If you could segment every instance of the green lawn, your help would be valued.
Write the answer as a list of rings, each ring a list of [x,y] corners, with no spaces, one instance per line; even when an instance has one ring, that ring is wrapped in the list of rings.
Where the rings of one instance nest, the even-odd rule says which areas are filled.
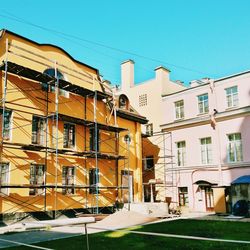
[[[105,232],[103,233],[93,234],[89,235],[90,250],[118,250],[147,250],[170,249],[196,249],[202,250],[207,249],[226,250],[231,249],[235,250],[240,249],[250,249],[250,244],[245,244],[227,243],[206,241],[169,238],[155,236],[141,235],[124,232]],[[214,221],[188,220],[176,220],[172,221],[136,227],[134,230],[148,232],[154,232],[170,234],[178,234],[214,238],[250,241],[250,222],[236,222]],[[86,245],[85,236],[79,236],[70,238],[42,243],[36,245],[61,250],[67,250],[86,249]],[[25,247],[16,247],[8,249],[32,249]]]

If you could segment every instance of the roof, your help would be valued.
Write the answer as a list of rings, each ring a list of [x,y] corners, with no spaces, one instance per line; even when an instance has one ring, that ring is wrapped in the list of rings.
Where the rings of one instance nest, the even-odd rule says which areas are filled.
[[[82,62],[77,60],[70,55],[70,54],[60,47],[52,44],[42,44],[30,39],[13,32],[6,29],[1,29],[0,32],[0,37],[4,35],[6,33],[16,36],[27,41],[37,45],[40,46],[50,46],[56,48],[60,50],[64,53],[73,61],[79,64],[89,68],[97,72],[98,78],[99,76],[99,70],[93,67]]]
[[[231,184],[250,184],[250,175],[246,175],[242,176],[233,181]]]
[[[147,124],[148,122],[147,118],[138,114],[127,111],[126,110],[118,109],[117,111],[117,115],[120,117],[133,121],[138,122],[142,124]]]

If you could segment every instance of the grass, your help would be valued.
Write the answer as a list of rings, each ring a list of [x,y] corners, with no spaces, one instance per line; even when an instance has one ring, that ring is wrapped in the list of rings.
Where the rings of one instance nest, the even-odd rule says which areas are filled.
[[[239,249],[243,250],[250,249],[250,244],[242,244],[206,241],[169,238],[155,236],[141,235],[124,232],[106,232],[89,235],[90,250],[118,250],[139,250],[182,249],[204,250],[209,249],[229,250],[231,249],[235,250]],[[134,230],[148,232],[155,232],[169,234],[179,234],[213,238],[239,240],[243,240],[250,241],[250,223],[248,222],[207,221],[196,220],[177,220],[173,221],[165,222],[132,228]],[[86,249],[86,241],[85,236],[79,236],[70,238],[41,243],[36,245],[61,250],[71,250]],[[25,249],[32,249],[27,247],[16,247],[7,249],[16,249],[20,250]]]

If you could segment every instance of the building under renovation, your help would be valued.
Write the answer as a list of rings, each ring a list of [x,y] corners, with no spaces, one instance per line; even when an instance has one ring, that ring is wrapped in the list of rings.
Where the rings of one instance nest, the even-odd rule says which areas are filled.
[[[121,102],[117,102],[112,92],[101,80],[98,70],[76,60],[60,48],[52,45],[42,45],[6,30],[2,30],[0,36],[1,80],[1,119],[0,212],[1,216],[22,215],[28,213],[44,213],[54,217],[68,210],[98,213],[113,207],[116,202],[137,202],[142,200],[142,171],[141,124],[148,122],[145,118],[131,111],[130,107]]]

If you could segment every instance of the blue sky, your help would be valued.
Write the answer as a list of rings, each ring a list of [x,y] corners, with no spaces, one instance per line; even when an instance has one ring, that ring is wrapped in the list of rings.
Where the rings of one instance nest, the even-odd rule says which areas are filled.
[[[250,7],[250,1],[246,0],[188,0],[123,0],[85,0],[57,1],[45,0],[41,1],[25,0],[12,0],[10,1],[1,1],[0,10],[0,28],[5,28],[36,41],[40,43],[49,43],[57,45],[63,48],[75,58],[98,69],[105,79],[111,80],[114,85],[120,82],[120,63],[128,59],[133,59],[135,63],[135,81],[139,82],[154,77],[154,68],[160,65],[165,66],[171,70],[171,80],[182,80],[187,84],[192,80],[204,77],[218,78],[250,69],[250,17],[249,13]],[[37,25],[43,27],[38,29]],[[53,32],[46,29],[54,30]]]

